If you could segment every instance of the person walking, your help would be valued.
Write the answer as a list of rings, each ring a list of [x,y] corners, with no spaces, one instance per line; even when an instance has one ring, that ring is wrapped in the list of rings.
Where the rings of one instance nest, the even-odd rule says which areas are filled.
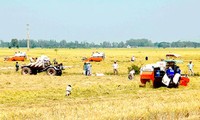
[[[188,72],[190,73],[187,73],[191,76],[192,75],[193,77],[194,73],[193,68],[194,66],[192,62],[193,61],[189,61],[188,66]]]
[[[114,75],[118,75],[118,65],[116,61],[115,61],[113,65],[113,69]]]

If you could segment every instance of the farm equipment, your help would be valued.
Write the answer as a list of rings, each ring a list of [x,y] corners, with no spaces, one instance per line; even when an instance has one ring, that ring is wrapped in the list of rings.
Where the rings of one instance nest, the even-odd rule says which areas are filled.
[[[105,59],[105,54],[101,52],[96,52],[95,54],[94,52],[90,58],[83,57],[85,58],[81,59],[85,62],[94,62],[92,61],[96,62],[100,62]]]
[[[148,82],[152,81],[154,89],[155,88],[157,88],[163,86],[171,88],[172,87],[178,87],[178,85],[187,86],[188,81],[189,83],[189,78],[184,74],[180,74],[180,71],[179,66],[176,65],[176,63],[179,63],[183,61],[177,60],[164,60],[159,62],[158,62],[155,64],[148,64],[144,66],[141,68],[140,77],[141,84],[140,87],[144,87],[146,84],[146,82]],[[167,73],[166,69],[170,71],[171,68],[174,72],[175,70],[174,76],[171,78],[168,77],[168,73]],[[177,57],[170,54],[170,56],[166,55],[167,58],[172,57]]]
[[[5,57],[4,60],[7,61],[25,61],[26,57],[26,53],[24,52],[17,52],[19,53],[14,53],[16,54],[12,57]]]
[[[21,67],[22,69],[21,74],[22,72],[22,75],[34,74],[35,75],[38,73],[46,71],[47,75],[56,76],[54,75],[61,76],[62,74],[63,67],[62,63],[54,65],[55,66],[51,65],[50,60],[47,56],[42,55],[42,56],[37,59],[36,62],[30,63],[27,65],[25,65]]]

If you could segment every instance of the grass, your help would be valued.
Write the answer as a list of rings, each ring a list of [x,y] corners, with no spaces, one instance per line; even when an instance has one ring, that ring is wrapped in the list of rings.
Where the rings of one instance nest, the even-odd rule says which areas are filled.
[[[200,84],[198,76],[190,77],[190,81],[189,86],[185,87],[180,86],[178,89],[171,89],[163,87],[154,90],[151,83],[147,84],[146,88],[139,88],[139,75],[136,76],[134,80],[128,80],[127,75],[128,68],[131,64],[130,59],[132,55],[136,56],[135,64],[140,65],[150,63],[154,63],[160,59],[165,57],[166,53],[171,52],[181,54],[184,61],[184,63],[180,65],[182,72],[187,72],[186,66],[189,60],[192,59],[195,66],[194,71],[197,72],[200,70],[199,62],[200,58],[200,49],[194,49],[190,48],[184,49],[167,49],[135,48],[133,49],[58,49],[57,54],[55,53],[54,49],[31,49],[27,54],[34,57],[39,56],[42,54],[48,55],[51,59],[56,58],[66,66],[73,66],[70,68],[65,68],[63,76],[47,76],[44,72],[37,75],[23,76],[19,72],[15,72],[14,69],[1,70],[0,85],[0,119],[6,120],[25,119],[46,119],[50,120],[81,119],[93,119],[97,120],[112,119],[130,119],[141,120],[150,119],[154,120],[167,119],[194,119],[192,120],[200,119],[200,97],[199,90]],[[82,75],[82,63],[81,58],[85,56],[89,57],[93,51],[102,51],[106,53],[106,57],[105,61],[98,63],[92,63],[92,73],[112,73],[112,64],[114,60],[118,60],[120,74],[118,76],[112,75],[106,75],[102,77],[92,76],[86,76]],[[3,57],[9,55],[11,56],[18,49],[0,49],[1,67],[5,67],[14,66],[15,62],[11,62],[3,61]],[[68,97],[65,96],[65,89],[68,83],[72,85],[72,95]],[[145,55],[149,55],[149,61],[144,61]],[[20,62],[20,65],[28,63],[28,61]],[[24,49],[19,49],[22,51],[27,51]]]

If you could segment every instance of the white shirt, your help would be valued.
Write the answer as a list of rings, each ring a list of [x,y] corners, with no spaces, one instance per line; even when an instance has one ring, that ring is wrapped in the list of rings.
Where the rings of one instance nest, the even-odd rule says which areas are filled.
[[[116,63],[117,64],[113,64],[113,68],[116,69],[118,68],[118,64]]]
[[[67,86],[66,91],[67,91],[71,92],[72,88],[73,87]]]
[[[136,74],[135,73],[135,70],[131,70],[130,73],[132,75]]]
[[[134,55],[131,59],[133,62],[135,59]]]
[[[190,64],[189,62],[188,67],[189,69],[193,69],[193,64],[192,63]]]

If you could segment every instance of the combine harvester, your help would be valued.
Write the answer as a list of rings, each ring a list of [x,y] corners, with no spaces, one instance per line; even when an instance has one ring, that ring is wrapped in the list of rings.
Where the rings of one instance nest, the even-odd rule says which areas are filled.
[[[63,67],[62,63],[55,65],[56,66],[51,65],[50,60],[47,56],[42,55],[42,56],[37,59],[36,62],[30,63],[27,65],[25,65],[21,67],[22,69],[21,74],[22,72],[22,75],[34,74],[35,75],[38,73],[46,71],[47,75],[55,76],[58,75],[56,76],[61,76],[62,74]]]
[[[141,82],[140,87],[145,87],[146,83],[152,81],[154,89],[155,88],[157,88],[163,86],[171,88],[175,88],[179,86],[179,85],[186,86],[189,81],[189,78],[184,74],[180,74],[180,70],[179,66],[176,65],[176,63],[182,63],[182,61],[178,60],[174,60],[174,58],[178,58],[181,56],[177,54],[166,54],[166,56],[167,60],[160,61],[155,64],[148,64],[142,67],[140,73],[140,80]],[[169,68],[171,68],[175,71],[173,78],[170,79],[167,74],[165,70]],[[179,73],[175,72],[177,71],[179,71]]]
[[[82,60],[85,62],[100,62],[105,59],[105,54],[102,52],[95,52],[97,53],[93,53],[91,57],[89,58],[84,57]]]
[[[17,54],[17,51],[13,57],[5,57],[4,60],[7,61],[25,61],[27,57],[25,52],[18,52]]]

